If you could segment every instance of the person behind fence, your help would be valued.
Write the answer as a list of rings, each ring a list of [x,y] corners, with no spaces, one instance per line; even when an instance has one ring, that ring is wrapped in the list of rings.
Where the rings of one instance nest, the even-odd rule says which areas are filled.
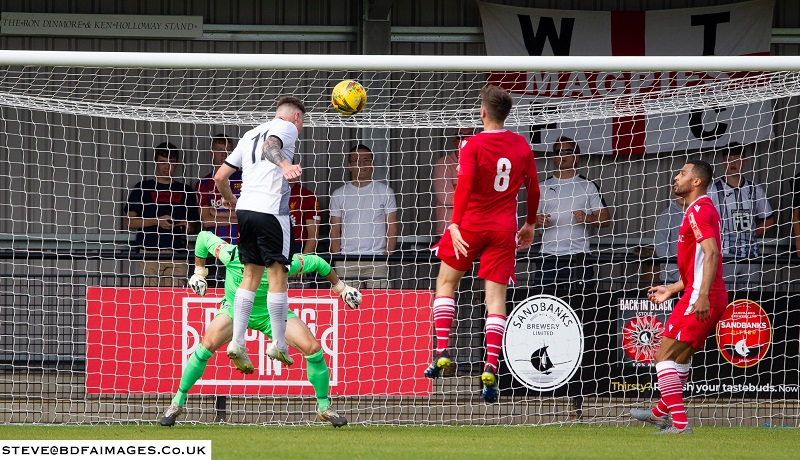
[[[315,194],[310,190],[303,186],[298,182],[293,182],[290,191],[289,208],[295,242],[294,253],[308,254],[313,253],[317,250],[321,217],[319,203]]]
[[[228,243],[237,244],[238,240],[238,221],[235,213],[225,208],[222,204],[222,197],[218,190],[214,181],[214,175],[234,148],[234,140],[221,133],[213,136],[210,145],[211,162],[213,169],[199,181],[196,187],[199,199],[201,221],[204,230],[211,231]],[[208,278],[213,288],[221,284],[225,278],[224,266],[211,259],[207,265],[209,272]],[[240,196],[241,186],[241,171],[235,171],[229,179],[231,190],[236,197]]]
[[[195,273],[189,281],[189,287],[198,295],[205,296],[208,285],[204,275],[207,257],[215,257],[228,268],[226,272],[224,297],[218,310],[202,338],[185,365],[177,392],[159,422],[163,426],[173,426],[183,410],[189,391],[202,376],[213,353],[232,339],[234,297],[243,276],[243,264],[239,259],[237,246],[227,243],[210,232],[204,230],[198,236],[195,248]],[[325,362],[320,342],[315,338],[309,327],[290,309],[286,329],[286,341],[305,356],[308,379],[315,391],[318,409],[317,417],[319,421],[328,422],[337,427],[348,424],[346,418],[341,416],[330,407],[329,396],[329,370]],[[330,282],[333,290],[349,308],[358,309],[362,300],[360,292],[341,281],[328,263],[316,255],[308,254],[294,254],[289,271],[291,275],[301,273],[318,273]],[[265,273],[257,290],[252,313],[247,327],[261,332],[271,339],[270,315],[267,305],[269,282]]]
[[[683,197],[676,197],[670,200],[669,206],[663,210],[656,219],[656,223],[654,241],[654,253],[656,257],[663,258],[672,258],[672,262],[661,262],[660,278],[662,282],[671,284],[680,280],[680,274],[674,260],[677,255],[677,244],[679,235],[679,231],[685,212],[685,201]]]
[[[659,434],[692,434],[693,430],[688,422],[683,399],[683,388],[689,377],[692,355],[703,348],[709,335],[715,328],[726,309],[728,296],[722,277],[720,214],[706,193],[714,172],[709,163],[698,160],[689,160],[673,179],[673,194],[683,197],[688,205],[680,228],[677,249],[677,263],[681,280],[671,284],[652,287],[648,291],[648,300],[657,305],[662,304],[675,294],[683,293],[671,312],[662,334],[661,344],[654,356],[660,398],[657,405],[649,409],[631,408],[629,413],[634,419],[654,425],[660,429]]]
[[[554,288],[562,283],[579,287],[591,284],[594,280],[594,271],[592,265],[585,259],[590,250],[589,236],[593,228],[609,227],[611,220],[610,214],[597,185],[578,173],[576,168],[581,152],[578,143],[567,136],[560,136],[553,145],[552,151],[553,175],[540,183],[541,195],[536,222],[542,232],[541,243],[541,253],[543,257],[536,274],[537,281],[543,286]]]
[[[451,139],[453,151],[439,159],[434,166],[432,176],[432,188],[434,199],[435,218],[433,231],[435,240],[441,237],[452,219],[453,205],[453,199],[458,176],[459,148],[463,140],[475,134],[476,129],[469,127],[460,127],[455,130]]]
[[[135,246],[143,255],[158,255],[159,259],[143,259],[142,266],[145,286],[178,286],[183,284],[188,272],[188,258],[181,252],[187,248],[187,234],[195,234],[199,229],[199,216],[196,193],[191,187],[173,178],[181,159],[181,151],[174,145],[164,141],[154,148],[153,158],[155,163],[154,178],[139,182],[130,191],[124,209],[126,228],[137,231],[135,239]]]
[[[508,284],[515,282],[516,250],[529,248],[532,242],[539,191],[534,155],[524,137],[503,127],[513,105],[512,95],[498,86],[486,85],[480,92],[480,115],[485,130],[461,143],[457,186],[455,191],[453,216],[450,225],[433,249],[440,260],[432,309],[436,344],[432,361],[423,372],[426,378],[437,379],[452,363],[448,348],[449,334],[456,311],[455,292],[463,276],[480,256],[478,276],[485,280],[485,304],[486,310],[485,333],[486,357],[481,378],[482,386],[481,397],[488,403],[495,403],[499,396],[498,374],[499,358],[506,325],[506,301]],[[518,230],[517,211],[519,190],[524,184],[528,192],[526,221]]]
[[[386,183],[373,180],[373,153],[366,145],[358,144],[351,149],[347,157],[351,181],[332,193],[330,203],[330,227],[331,253],[339,253],[357,258],[336,262],[335,267],[344,279],[361,288],[388,288],[388,265],[386,261],[372,260],[371,255],[390,255],[396,248],[398,232],[397,207],[394,191]],[[359,256],[368,256],[363,260],[356,260]]]
[[[773,210],[768,201],[763,187],[743,177],[743,169],[746,162],[744,146],[735,142],[722,150],[725,175],[717,179],[709,186],[707,193],[718,210],[722,220],[722,256],[728,258],[756,258],[760,256],[758,239],[774,224]],[[726,261],[723,265],[723,278],[728,290],[751,289],[759,288],[763,264],[758,261]]]

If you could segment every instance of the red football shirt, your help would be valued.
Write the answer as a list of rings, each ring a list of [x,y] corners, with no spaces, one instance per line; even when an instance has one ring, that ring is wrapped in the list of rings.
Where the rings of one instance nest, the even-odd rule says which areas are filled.
[[[235,212],[222,207],[222,196],[217,189],[213,177],[215,173],[211,172],[198,182],[196,189],[199,195],[199,203],[201,207],[209,207],[213,208],[219,213]],[[238,244],[238,224],[234,224],[227,226],[216,226],[206,229],[212,231],[218,236],[230,244]],[[241,171],[235,171],[229,178],[230,187],[235,197],[239,198],[242,184]]]
[[[318,202],[316,196],[309,190],[297,183],[293,183],[291,189],[289,203],[290,217],[292,222],[294,238],[296,242],[304,242],[308,239],[306,220],[320,220],[320,214]]]
[[[462,218],[457,222],[459,216],[454,216],[453,222],[466,229],[496,231],[517,231],[517,198],[521,185],[525,183],[530,195],[535,192],[535,203],[532,210],[529,199],[528,216],[535,215],[538,202],[538,182],[534,156],[525,138],[518,134],[503,129],[494,131],[484,131],[462,141],[460,146],[459,165],[459,186],[463,176],[473,176],[471,192],[466,203],[453,203],[457,213],[459,206],[466,206]],[[458,201],[460,197],[457,193],[454,199]]]
[[[677,247],[677,263],[681,278],[684,283],[685,295],[690,295],[699,290],[702,280],[704,269],[703,265],[705,256],[699,243],[707,238],[715,238],[718,248],[721,248],[721,220],[718,212],[709,196],[703,195],[690,205],[685,214],[679,232],[679,237]],[[725,291],[725,285],[723,279],[722,257],[717,261],[717,271],[711,290],[720,290]]]

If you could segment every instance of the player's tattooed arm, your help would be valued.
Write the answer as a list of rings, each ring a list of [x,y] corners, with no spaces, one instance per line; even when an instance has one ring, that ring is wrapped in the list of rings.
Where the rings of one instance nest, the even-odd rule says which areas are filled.
[[[281,152],[282,146],[282,142],[277,136],[268,136],[262,147],[262,153],[263,159],[279,166],[281,162],[285,161],[285,159]]]

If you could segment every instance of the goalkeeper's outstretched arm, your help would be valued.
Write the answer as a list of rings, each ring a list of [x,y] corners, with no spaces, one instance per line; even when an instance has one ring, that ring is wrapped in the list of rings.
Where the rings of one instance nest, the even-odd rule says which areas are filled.
[[[360,291],[357,289],[347,285],[339,279],[338,275],[328,262],[316,255],[312,254],[294,254],[289,272],[289,275],[312,273],[317,273],[325,278],[331,283],[333,291],[340,296],[346,305],[351,308],[357,308],[361,305],[362,297]]]
[[[207,289],[207,282],[205,278],[209,270],[205,267],[207,255],[212,254],[226,266],[235,258],[236,250],[236,246],[227,243],[216,235],[208,231],[202,231],[198,234],[195,246],[195,268],[193,276],[189,279],[189,287],[197,294],[203,296]]]

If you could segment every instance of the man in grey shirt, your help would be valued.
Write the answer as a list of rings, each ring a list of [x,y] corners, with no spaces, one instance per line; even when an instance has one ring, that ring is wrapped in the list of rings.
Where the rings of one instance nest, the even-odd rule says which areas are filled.
[[[685,201],[683,197],[677,197],[673,200],[670,200],[669,206],[663,210],[657,218],[656,223],[654,243],[654,252],[657,257],[668,257],[674,260],[677,256],[677,246],[679,231],[685,212]],[[662,263],[660,274],[661,281],[666,284],[673,284],[680,280],[680,276],[677,265],[674,261],[671,263]]]

